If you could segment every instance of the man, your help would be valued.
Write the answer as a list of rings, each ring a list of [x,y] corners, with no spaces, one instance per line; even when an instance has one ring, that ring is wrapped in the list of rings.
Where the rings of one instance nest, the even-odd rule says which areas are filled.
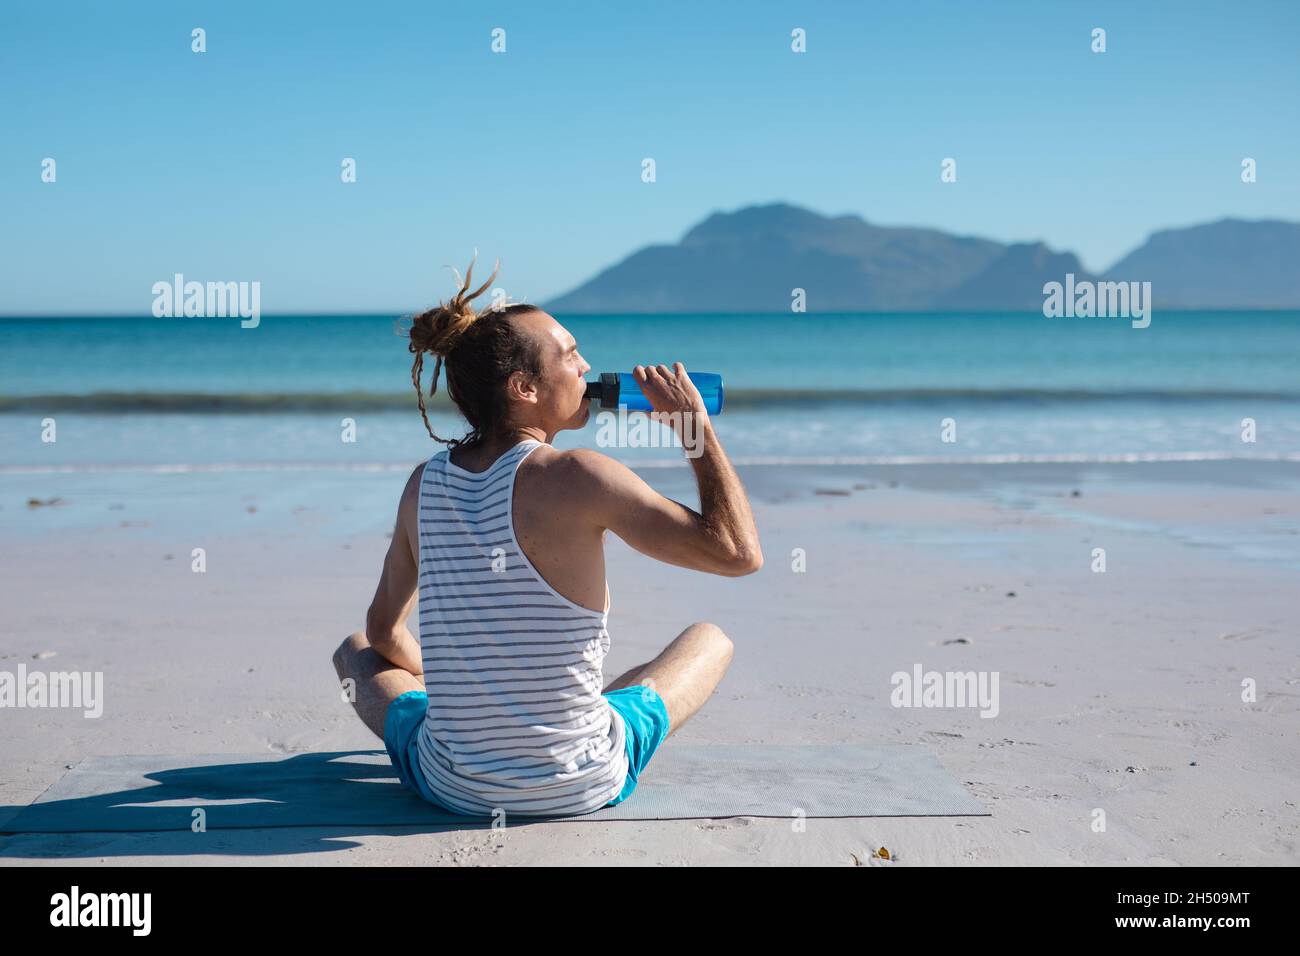
[[[600,664],[609,645],[603,542],[608,530],[650,558],[727,577],[751,574],[763,566],[758,536],[747,497],[683,365],[637,366],[632,373],[656,412],[671,415],[680,435],[695,436],[700,454],[690,458],[700,488],[700,512],[662,496],[621,463],[592,450],[559,451],[549,444],[560,430],[583,428],[590,415],[583,360],[572,335],[543,310],[521,305],[474,314],[467,310],[469,273],[453,301],[417,317],[412,333],[418,393],[420,351],[433,351],[447,363],[449,390],[474,427],[471,439],[417,467],[403,490],[394,534],[363,631],[348,636],[333,657],[338,676],[353,681],[357,715],[385,743],[404,783],[436,805],[471,815],[499,810],[540,816],[587,812],[628,798],[644,765],[667,734],[678,730],[712,695],[732,659],[733,643],[715,624],[700,622],[687,627],[655,658],[627,671],[599,692]],[[419,600],[422,639],[416,640],[404,622]]]

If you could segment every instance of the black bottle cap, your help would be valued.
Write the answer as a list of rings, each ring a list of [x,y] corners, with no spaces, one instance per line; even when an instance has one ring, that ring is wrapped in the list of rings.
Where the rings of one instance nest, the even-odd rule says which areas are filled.
[[[614,408],[618,406],[620,393],[620,378],[618,373],[607,372],[601,373],[598,381],[588,382],[585,397],[589,400],[598,400],[601,408]]]

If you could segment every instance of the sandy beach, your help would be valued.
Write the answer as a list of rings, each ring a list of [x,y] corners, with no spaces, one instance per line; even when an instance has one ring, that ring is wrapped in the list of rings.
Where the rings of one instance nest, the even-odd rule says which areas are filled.
[[[611,538],[607,548],[612,645],[606,679],[650,657],[693,620],[713,620],[734,639],[736,658],[719,690],[699,714],[667,743],[869,742],[923,744],[993,815],[985,818],[812,819],[803,833],[777,818],[521,825],[508,828],[289,829],[192,833],[0,836],[2,863],[459,864],[851,865],[882,845],[903,865],[1293,865],[1300,862],[1300,670],[1296,626],[1300,605],[1300,463],[1238,460],[1099,465],[740,466],[763,539],[766,565],[755,575],[731,580],[657,564]],[[0,824],[87,755],[160,753],[283,753],[380,748],[339,696],[329,657],[343,636],[359,628],[378,575],[404,470],[352,472],[328,469],[240,474],[0,475],[6,546],[0,554],[0,667],[104,672],[104,709],[97,720],[65,708],[0,711]],[[974,709],[892,707],[890,675],[918,665],[927,670],[998,672],[999,713],[985,719]],[[696,507],[690,472],[683,466],[641,472],[660,491]],[[195,547],[205,549],[207,572],[190,570]],[[1106,549],[1106,572],[1093,571],[1095,548]],[[806,571],[792,570],[794,549],[804,549]],[[1241,699],[1246,678],[1257,686],[1253,703]],[[1097,808],[1106,814],[1105,832],[1092,829]]]

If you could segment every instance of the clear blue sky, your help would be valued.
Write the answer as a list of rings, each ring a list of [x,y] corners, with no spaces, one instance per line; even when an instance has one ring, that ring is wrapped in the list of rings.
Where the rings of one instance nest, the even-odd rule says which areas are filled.
[[[260,280],[263,311],[410,311],[447,292],[452,277],[441,265],[502,258],[501,286],[515,298],[545,301],[649,242],[672,242],[711,211],[780,200],[889,225],[923,225],[1004,240],[1036,240],[1077,252],[1090,269],[1106,268],[1153,230],[1227,217],[1300,219],[1300,3],[1138,2],[567,3],[89,2],[5,3],[0,13],[1,313],[149,313],[152,284],[180,271],[192,280]],[[1242,185],[1238,166],[1245,155],[1258,160],[1259,183]],[[940,160],[958,159],[958,183],[939,183]],[[342,157],[358,160],[358,183],[340,183]],[[789,52],[792,28],[807,29],[808,53]],[[1090,31],[1106,28],[1108,53],[1090,52]],[[190,30],[206,28],[208,52],[191,53]],[[658,182],[641,183],[641,158],[657,160]],[[58,183],[41,183],[41,160],[56,158]],[[508,31],[505,55],[489,50],[495,27]]]

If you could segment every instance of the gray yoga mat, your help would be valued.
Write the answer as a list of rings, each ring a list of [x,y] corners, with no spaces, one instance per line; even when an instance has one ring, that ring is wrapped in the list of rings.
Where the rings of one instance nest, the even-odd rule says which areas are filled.
[[[190,830],[196,808],[203,808],[207,829],[351,826],[483,825],[488,819],[452,814],[429,805],[400,785],[384,751],[330,753],[90,757],[80,762],[32,804],[0,824],[3,833],[43,833]],[[991,816],[923,747],[905,745],[692,745],[675,743],[660,750],[641,776],[637,789],[626,802],[583,815],[544,818],[545,822],[761,817]],[[538,823],[543,819],[510,814],[507,824]]]

